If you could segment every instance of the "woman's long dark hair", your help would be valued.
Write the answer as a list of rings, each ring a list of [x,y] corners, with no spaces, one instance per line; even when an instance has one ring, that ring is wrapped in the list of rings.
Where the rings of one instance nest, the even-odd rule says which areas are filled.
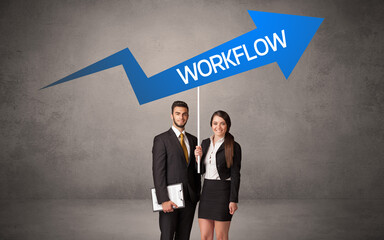
[[[233,164],[234,144],[234,139],[233,135],[229,133],[229,132],[231,125],[231,121],[229,116],[225,111],[219,110],[215,112],[214,112],[211,118],[210,123],[211,128],[212,126],[213,117],[218,116],[222,118],[223,118],[226,123],[227,127],[227,130],[225,134],[224,143],[225,152],[227,168],[230,168]]]

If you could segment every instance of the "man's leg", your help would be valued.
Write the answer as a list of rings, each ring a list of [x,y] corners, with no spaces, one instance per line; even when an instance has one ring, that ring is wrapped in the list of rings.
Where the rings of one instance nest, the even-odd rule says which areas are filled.
[[[160,240],[173,240],[177,225],[178,225],[178,220],[177,222],[178,216],[178,210],[173,211],[175,212],[165,213],[163,211],[159,212],[159,223],[161,234]]]
[[[196,206],[197,205],[192,203],[189,201],[185,201],[186,207],[181,209],[178,209],[179,213],[178,224],[176,230],[175,240],[189,240],[193,222]]]

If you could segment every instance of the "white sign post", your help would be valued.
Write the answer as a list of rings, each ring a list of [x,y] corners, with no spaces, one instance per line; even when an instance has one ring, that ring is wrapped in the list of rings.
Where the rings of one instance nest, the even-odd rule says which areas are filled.
[[[197,87],[197,137],[198,145],[200,145],[200,114],[200,89],[201,88]],[[197,173],[200,173],[200,156],[198,156],[197,163],[198,161],[198,166]]]

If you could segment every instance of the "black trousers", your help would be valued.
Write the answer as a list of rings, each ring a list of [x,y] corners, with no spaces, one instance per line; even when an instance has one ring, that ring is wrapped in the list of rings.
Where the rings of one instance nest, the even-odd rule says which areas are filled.
[[[196,204],[186,200],[185,203],[185,208],[176,209],[172,212],[168,213],[164,213],[163,211],[159,212],[159,222],[161,233],[160,240],[189,240],[193,222],[196,206]]]

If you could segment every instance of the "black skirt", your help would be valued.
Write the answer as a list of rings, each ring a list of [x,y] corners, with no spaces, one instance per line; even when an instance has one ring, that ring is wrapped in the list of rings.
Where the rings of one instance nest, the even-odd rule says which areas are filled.
[[[204,183],[199,205],[198,218],[208,219],[212,220],[221,221],[231,221],[232,216],[229,212],[229,205],[230,191],[231,181],[212,180],[204,179]]]

